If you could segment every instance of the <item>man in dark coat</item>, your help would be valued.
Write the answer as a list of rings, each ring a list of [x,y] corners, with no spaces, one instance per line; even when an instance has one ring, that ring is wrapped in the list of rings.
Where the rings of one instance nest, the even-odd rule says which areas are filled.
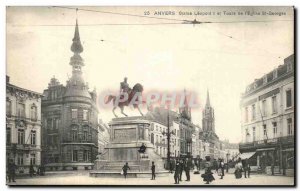
[[[123,169],[123,174],[126,180],[127,176],[127,171],[130,170],[130,166],[129,168],[128,163],[127,161],[126,164],[123,166],[122,171]]]
[[[15,179],[15,172],[17,167],[11,159],[8,165],[8,174],[9,182],[14,181],[12,182],[16,182]]]
[[[182,174],[184,167],[184,161],[182,160],[180,160],[179,165],[179,181],[182,181]]]
[[[248,174],[248,178],[250,178],[250,174],[251,168],[249,162],[247,166]]]
[[[178,160],[176,160],[175,165],[175,171],[174,176],[175,184],[179,184],[180,170],[181,166],[180,168],[180,164]]]
[[[248,159],[247,159],[242,162],[244,174],[244,177],[247,178],[248,166]]]
[[[33,165],[31,164],[30,163],[29,172],[31,178],[33,176],[35,171]]]
[[[155,173],[155,165],[153,161],[152,164],[151,168],[152,176],[151,180],[155,180],[155,176],[156,178]]]
[[[187,177],[186,181],[190,181],[190,162],[188,159],[185,163],[184,168],[186,175],[186,179]]]

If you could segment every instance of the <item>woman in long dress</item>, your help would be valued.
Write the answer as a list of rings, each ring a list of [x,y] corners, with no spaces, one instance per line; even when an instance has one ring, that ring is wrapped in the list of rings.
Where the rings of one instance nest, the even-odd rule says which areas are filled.
[[[205,173],[201,175],[201,176],[206,183],[204,184],[208,184],[214,180],[215,180],[215,179],[212,172],[211,171],[210,157],[206,157],[205,169]]]
[[[236,179],[238,179],[242,177],[242,164],[240,158],[235,166],[235,175]]]

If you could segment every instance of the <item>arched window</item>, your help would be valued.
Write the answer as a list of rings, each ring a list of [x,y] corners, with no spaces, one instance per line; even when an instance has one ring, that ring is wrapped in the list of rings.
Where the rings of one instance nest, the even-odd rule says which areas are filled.
[[[36,121],[37,119],[37,107],[34,103],[31,107],[31,119],[32,121]]]

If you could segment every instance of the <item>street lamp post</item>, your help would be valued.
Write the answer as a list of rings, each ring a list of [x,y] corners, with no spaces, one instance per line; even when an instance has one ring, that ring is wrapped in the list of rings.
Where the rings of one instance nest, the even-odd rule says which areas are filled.
[[[163,131],[162,134],[167,136],[167,167],[170,168],[170,160],[171,156],[169,155],[171,155],[170,150],[170,138],[173,133],[174,135],[174,132],[172,131],[170,131],[169,116],[169,111],[168,109],[167,122],[167,132]]]

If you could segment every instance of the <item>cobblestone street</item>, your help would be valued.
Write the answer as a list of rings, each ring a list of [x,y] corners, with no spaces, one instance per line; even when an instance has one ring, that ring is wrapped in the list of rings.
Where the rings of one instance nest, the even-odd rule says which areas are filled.
[[[55,174],[52,173],[42,177],[33,177],[35,178],[24,177],[16,180],[16,183],[10,185],[171,185],[178,186],[174,184],[173,174],[171,174],[167,177],[157,177],[156,180],[150,180],[150,178],[130,178],[126,179],[122,178],[115,178],[89,177],[89,173],[85,171],[83,172],[73,172],[65,173],[67,172],[62,172]],[[294,185],[294,177],[275,176],[259,175],[255,174],[248,178],[235,179],[234,174],[225,174],[224,180],[219,178],[216,173],[214,176],[216,180],[212,182],[209,186],[218,185]],[[183,173],[183,181],[179,185],[206,185],[199,174],[191,174],[191,182],[184,181],[186,176]]]

